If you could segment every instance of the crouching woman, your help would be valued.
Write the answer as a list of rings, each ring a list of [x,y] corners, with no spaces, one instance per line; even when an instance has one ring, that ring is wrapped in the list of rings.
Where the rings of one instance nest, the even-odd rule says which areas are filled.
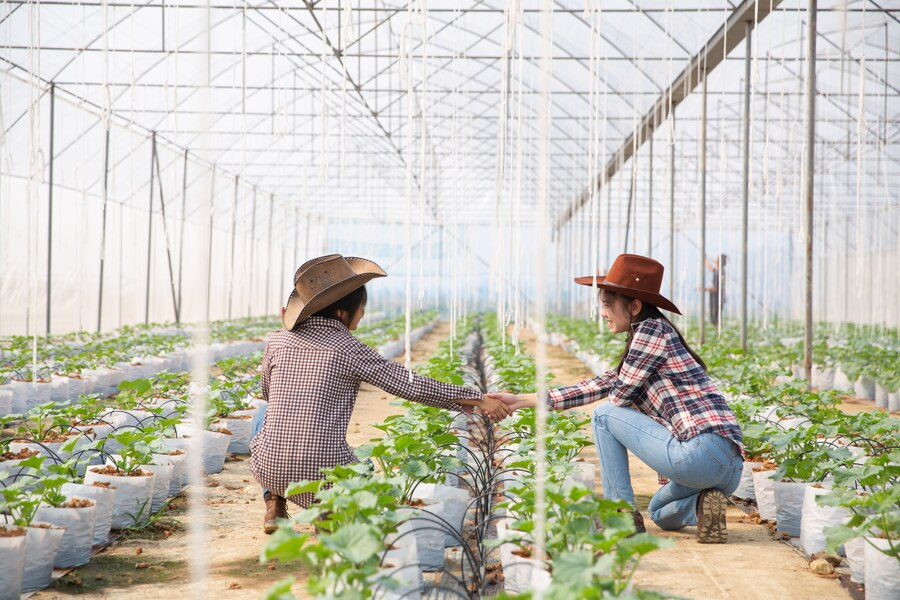
[[[600,405],[593,411],[592,426],[600,464],[604,497],[624,500],[635,506],[628,457],[628,450],[659,473],[661,486],[648,505],[652,520],[662,529],[673,530],[696,525],[698,543],[726,543],[726,497],[736,489],[742,472],[742,434],[732,411],[706,372],[706,366],[660,309],[681,314],[675,305],[659,293],[664,271],[662,264],[642,256],[624,254],[617,257],[606,276],[578,277],[576,283],[599,288],[603,316],[611,333],[627,333],[627,345],[617,367],[597,377],[548,392],[546,401],[550,409],[562,410],[609,398],[609,402]],[[514,409],[536,405],[536,395],[493,394]],[[636,530],[645,531],[641,513],[634,511]]]
[[[512,413],[499,399],[484,399],[478,390],[444,383],[412,373],[400,365],[383,357],[351,334],[364,315],[367,296],[365,284],[372,279],[387,275],[376,263],[364,259],[330,255],[308,261],[297,270],[292,291],[282,315],[284,328],[270,334],[260,369],[262,394],[269,404],[251,443],[251,471],[264,489],[267,509],[263,529],[269,534],[277,528],[277,518],[287,518],[286,499],[306,508],[314,499],[313,494],[301,494],[285,499],[284,493],[289,483],[322,478],[321,469],[357,462],[356,458],[346,439],[347,427],[354,408],[360,383],[365,382],[401,398],[449,410],[470,412],[476,406],[495,420]]]

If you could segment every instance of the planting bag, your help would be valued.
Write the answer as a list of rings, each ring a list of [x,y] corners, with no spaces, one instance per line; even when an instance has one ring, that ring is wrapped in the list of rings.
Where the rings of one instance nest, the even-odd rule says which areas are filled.
[[[25,559],[26,536],[23,529],[24,534],[12,537],[0,537],[0,600],[19,600],[21,593]],[[11,529],[17,529],[16,526],[0,524],[0,528]]]
[[[171,463],[173,467],[173,471],[169,483],[168,496],[175,496],[181,491],[182,483],[185,480],[186,462],[187,453],[185,452],[181,454],[153,454],[154,463],[163,461],[167,461]]]
[[[810,484],[803,482],[774,482],[774,494],[776,509],[776,519],[779,531],[786,533],[793,537],[799,537],[801,532],[801,525],[803,502],[805,489]]]
[[[22,584],[22,592],[26,593],[38,590],[48,586],[51,582],[53,567],[65,530],[57,527],[46,528],[30,526],[26,528],[25,561]],[[33,521],[32,525],[42,524]]]
[[[227,448],[227,452],[242,454],[249,454],[250,450],[249,445],[252,435],[252,426],[253,422],[252,418],[229,418],[225,417],[217,421],[213,426],[227,429],[232,432],[231,438]]]
[[[13,413],[13,399],[14,395],[12,391],[5,389],[0,389],[0,417]]]
[[[415,536],[419,555],[419,565],[423,571],[433,571],[442,569],[444,565],[444,540],[446,525],[434,517],[444,518],[444,505],[441,501],[417,509],[409,508],[400,509],[405,512],[409,511],[413,516],[409,522]]]
[[[769,520],[775,520],[777,516],[774,489],[774,484],[772,477],[775,471],[753,471],[753,482],[759,515],[762,519]]]
[[[882,550],[886,551],[891,547],[890,540],[870,537],[865,539],[865,600],[898,600],[900,596],[900,561],[886,554]],[[896,546],[900,541],[895,540],[892,545]]]
[[[374,582],[376,589],[375,598],[394,599],[419,599],[421,595],[418,590],[422,585],[422,577],[419,565],[417,542],[414,534],[408,533],[412,531],[409,522],[404,522],[399,526],[396,534],[390,536],[384,541],[392,547],[386,551],[382,558],[380,570]]]
[[[550,575],[540,561],[516,555],[514,552],[520,550],[519,546],[510,543],[500,544],[500,555],[505,581],[504,588],[507,593],[516,594],[532,590],[545,589],[550,585]]]
[[[142,469],[152,471],[155,475],[155,480],[151,505],[151,513],[156,513],[164,507],[169,494],[170,484],[174,470],[174,464],[170,461],[168,457],[162,458],[154,458],[153,464],[147,465],[142,465]]]
[[[865,575],[865,565],[866,543],[863,538],[855,538],[844,543],[844,547],[845,553],[850,570],[850,578],[853,583],[864,584],[866,580]]]
[[[100,467],[92,467],[87,470],[84,480],[87,485],[96,481],[108,482],[117,490],[112,520],[112,529],[117,530],[124,529],[139,523],[146,522],[149,517],[155,482],[155,477],[153,473],[141,476],[128,476],[100,474],[94,470]]]
[[[42,506],[37,509],[35,518],[43,522],[49,523],[65,529],[54,564],[55,568],[69,568],[78,566],[88,563],[91,558],[92,543],[95,518],[95,505],[83,508],[59,508],[48,506]]]
[[[75,496],[93,500],[95,504],[95,517],[92,538],[92,545],[99,545],[107,542],[112,524],[113,511],[115,507],[116,489],[83,484],[67,483],[62,486],[62,493],[69,497]]]
[[[740,499],[752,500],[756,498],[754,490],[753,475],[752,468],[758,468],[763,463],[751,461],[746,461],[743,465],[742,475],[738,485],[732,495]]]
[[[461,535],[464,516],[468,507],[469,495],[467,490],[446,485],[434,484],[419,484],[413,497],[444,503],[443,519],[451,526],[457,534]],[[447,532],[444,541],[445,547],[459,546],[461,543],[458,536]]]
[[[847,517],[847,510],[841,507],[819,506],[815,500],[819,496],[831,491],[826,487],[818,488],[811,485],[805,489],[804,494],[801,521],[800,544],[808,556],[825,550],[826,544],[825,528],[841,525]]]
[[[196,448],[196,442],[200,443],[203,468],[206,474],[213,474],[221,472],[224,468],[224,463],[227,456],[227,450],[232,436],[208,430],[195,431],[191,425],[180,424],[175,426],[177,434],[188,441],[187,447],[190,451]]]

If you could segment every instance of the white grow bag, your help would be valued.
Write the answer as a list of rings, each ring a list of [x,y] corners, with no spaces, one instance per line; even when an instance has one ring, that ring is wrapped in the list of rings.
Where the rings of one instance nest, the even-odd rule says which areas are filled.
[[[774,490],[774,483],[772,477],[776,471],[753,471],[753,482],[759,515],[762,519],[769,520],[773,520],[777,517]]]
[[[884,553],[880,549],[886,550],[890,548],[891,541],[886,539],[867,537],[865,541],[865,600],[900,600],[900,562],[895,558]],[[893,546],[900,545],[900,541],[894,539]]]
[[[93,485],[70,483],[65,483],[62,488],[62,493],[69,497],[74,496],[91,499],[95,502],[95,518],[92,539],[92,545],[104,544],[108,541],[112,523],[113,511],[115,507],[116,489],[112,487],[107,488]]]
[[[0,528],[17,530],[21,529],[21,535],[10,537],[0,537],[0,600],[19,600],[21,593],[25,559],[26,533],[24,529],[5,524],[0,524]]]
[[[54,564],[55,568],[67,568],[76,567],[88,563],[91,557],[93,533],[96,513],[95,505],[82,508],[60,508],[48,506],[42,506],[38,508],[35,516],[38,520],[64,528],[65,532],[61,540]]]
[[[155,475],[145,471],[146,475],[138,476],[126,476],[102,474],[95,472],[101,467],[92,467],[87,470],[84,480],[87,485],[97,481],[110,483],[117,490],[112,520],[112,529],[118,530],[127,528],[147,521],[149,517],[155,481]]]
[[[799,482],[779,481],[774,483],[774,496],[776,508],[776,519],[779,531],[794,537],[799,537],[801,533],[801,525],[802,513],[805,490],[810,484],[806,482]]]
[[[821,506],[816,502],[816,498],[829,492],[829,487],[815,487],[811,485],[805,489],[804,496],[801,522],[800,543],[807,555],[811,555],[826,549],[826,543],[825,528],[841,525],[847,517],[847,511],[843,507]]]
[[[33,522],[31,527],[26,527],[25,565],[23,573],[22,592],[26,593],[38,590],[48,586],[51,582],[53,567],[65,530],[57,527],[44,528],[34,526],[42,523]]]

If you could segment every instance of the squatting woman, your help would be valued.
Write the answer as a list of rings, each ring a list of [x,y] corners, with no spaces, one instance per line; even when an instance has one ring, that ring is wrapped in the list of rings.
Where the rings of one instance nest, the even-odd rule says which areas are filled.
[[[725,519],[726,497],[736,489],[742,472],[742,435],[732,412],[706,372],[706,366],[660,309],[682,314],[674,304],[659,293],[664,269],[660,263],[642,256],[625,254],[618,256],[605,277],[595,277],[601,295],[602,315],[612,333],[627,333],[627,345],[617,367],[593,379],[548,391],[546,402],[551,409],[562,410],[591,403],[608,396],[609,402],[600,405],[593,411],[592,424],[600,464],[604,497],[624,500],[635,506],[627,450],[659,473],[662,486],[649,503],[650,517],[661,529],[674,530],[696,525],[699,543],[726,543],[727,535]],[[513,409],[536,405],[535,395],[495,394]],[[575,278],[577,284],[592,286],[596,282],[593,276]],[[639,511],[634,512],[636,530],[644,531],[643,519]]]
[[[367,296],[365,285],[371,279],[387,275],[378,265],[365,259],[329,255],[308,261],[296,271],[293,288],[282,316],[284,328],[270,334],[260,370],[262,393],[269,406],[251,443],[251,469],[256,479],[265,488],[266,512],[263,529],[269,534],[277,528],[276,518],[287,518],[285,490],[292,481],[322,479],[321,469],[356,462],[356,458],[345,438],[361,381],[405,399],[451,410],[468,411],[477,406],[494,420],[512,413],[499,399],[483,399],[481,392],[474,389],[447,384],[411,373],[400,365],[383,357],[351,334],[363,317]],[[313,501],[313,494],[301,494],[288,499],[304,508]]]

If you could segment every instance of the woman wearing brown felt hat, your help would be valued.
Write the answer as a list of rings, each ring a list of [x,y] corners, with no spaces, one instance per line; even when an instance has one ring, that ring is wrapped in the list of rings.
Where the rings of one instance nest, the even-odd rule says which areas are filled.
[[[444,383],[410,372],[402,366],[383,357],[351,334],[364,315],[367,296],[365,283],[387,275],[375,262],[333,254],[308,261],[295,272],[293,288],[282,314],[283,329],[270,334],[260,369],[262,394],[268,402],[264,420],[260,419],[251,446],[251,469],[258,482],[264,487],[267,508],[263,529],[270,534],[277,528],[277,518],[287,518],[284,491],[291,482],[322,479],[321,469],[356,462],[356,458],[346,439],[347,428],[355,403],[360,383],[365,382],[404,399],[451,410],[470,412],[476,406],[495,421],[512,413],[499,399],[484,398],[479,390]],[[288,499],[306,508],[314,499],[312,494],[301,494]]]
[[[742,472],[742,435],[732,411],[707,374],[705,363],[688,345],[682,336],[660,309],[681,314],[675,305],[660,293],[664,266],[651,258],[629,254],[618,255],[606,276],[577,277],[574,282],[599,289],[603,316],[611,332],[628,334],[627,345],[617,367],[595,378],[547,392],[546,404],[555,411],[580,406],[608,397],[609,401],[598,406],[593,412],[592,425],[600,463],[604,497],[624,500],[635,506],[627,453],[631,452],[659,473],[662,486],[649,503],[650,518],[663,529],[676,530],[696,524],[699,543],[723,543],[727,541],[725,522],[726,497],[736,489]],[[536,406],[537,395],[493,394],[514,409]],[[645,530],[640,511],[634,510],[635,528],[640,532]]]

